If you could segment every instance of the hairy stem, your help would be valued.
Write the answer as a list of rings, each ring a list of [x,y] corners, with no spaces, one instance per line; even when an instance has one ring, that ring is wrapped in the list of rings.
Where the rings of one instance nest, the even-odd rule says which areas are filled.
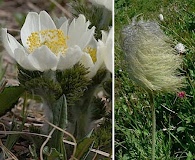
[[[150,104],[152,111],[152,160],[155,160],[155,152],[156,138],[156,120],[155,111],[154,100],[153,93],[151,92],[149,92],[150,100]]]

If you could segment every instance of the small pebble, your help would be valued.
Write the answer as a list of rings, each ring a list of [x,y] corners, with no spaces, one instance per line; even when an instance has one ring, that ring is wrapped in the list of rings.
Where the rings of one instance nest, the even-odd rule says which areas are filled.
[[[161,14],[159,14],[159,17],[160,21],[163,21],[164,19],[163,15]]]

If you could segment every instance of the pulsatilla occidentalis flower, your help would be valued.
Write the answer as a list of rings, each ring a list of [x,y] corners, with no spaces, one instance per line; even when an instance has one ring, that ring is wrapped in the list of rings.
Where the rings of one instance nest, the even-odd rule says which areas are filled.
[[[28,70],[37,70],[41,71],[52,70],[61,70],[65,69],[70,68],[75,64],[79,62],[86,48],[88,48],[88,54],[92,54],[97,52],[91,52],[92,49],[88,46],[89,43],[93,38],[95,27],[88,28],[90,24],[86,19],[84,15],[79,15],[79,17],[74,19],[71,21],[65,18],[63,22],[59,28],[57,28],[54,22],[46,11],[41,11],[40,14],[33,12],[29,12],[27,16],[24,24],[21,30],[21,37],[22,45],[11,35],[8,33],[6,28],[2,28],[2,40],[5,48],[10,55],[12,57],[16,60],[19,65]]]

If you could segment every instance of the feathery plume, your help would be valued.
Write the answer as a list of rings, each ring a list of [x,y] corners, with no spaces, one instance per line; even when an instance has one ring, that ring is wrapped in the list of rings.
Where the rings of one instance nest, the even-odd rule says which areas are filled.
[[[178,69],[182,61],[179,55],[177,55],[174,49],[168,41],[169,41],[168,37],[165,35],[156,22],[150,22],[138,21],[123,28],[121,36],[122,40],[122,47],[124,51],[125,55],[125,59],[128,67],[127,69],[130,76],[138,85],[143,87],[148,91],[157,91],[172,92],[176,92],[182,85],[183,77],[179,73]]]

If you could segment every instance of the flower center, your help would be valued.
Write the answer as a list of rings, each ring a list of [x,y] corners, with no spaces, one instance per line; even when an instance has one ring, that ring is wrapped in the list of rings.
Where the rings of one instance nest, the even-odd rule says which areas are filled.
[[[44,45],[45,45],[56,55],[58,55],[60,53],[65,53],[66,49],[68,48],[67,45],[66,40],[67,42],[68,37],[65,37],[63,31],[59,29],[49,29],[47,30],[43,30],[36,32],[31,33],[27,40],[27,43],[29,46],[28,50],[32,53],[34,50]]]
[[[97,57],[96,56],[97,50],[94,48],[92,48],[88,46],[89,47],[87,47],[83,50],[88,53],[88,55],[89,53],[91,57],[93,62],[95,63],[97,61]]]

